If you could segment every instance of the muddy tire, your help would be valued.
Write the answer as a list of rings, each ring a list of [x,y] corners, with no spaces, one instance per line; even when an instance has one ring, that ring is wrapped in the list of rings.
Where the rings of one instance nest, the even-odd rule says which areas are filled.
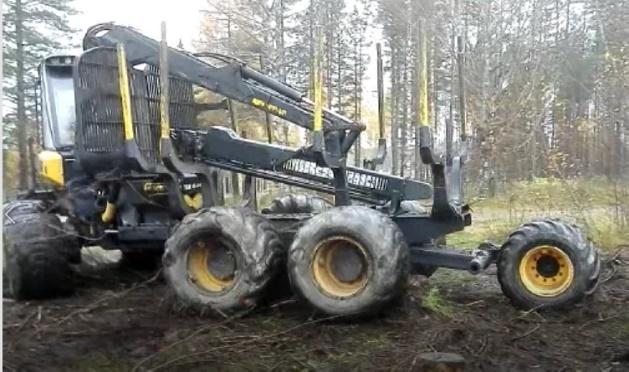
[[[332,204],[325,199],[317,196],[305,194],[290,194],[274,199],[271,203],[269,207],[263,209],[261,213],[268,214],[304,213],[320,213],[331,208]]]
[[[291,285],[296,293],[315,308],[324,313],[334,315],[370,315],[378,312],[404,292],[409,274],[409,252],[402,233],[396,224],[385,215],[372,209],[359,206],[336,207],[315,216],[305,223],[297,233],[289,250],[287,267]]]
[[[31,214],[43,213],[46,209],[46,206],[44,202],[40,200],[31,200],[28,199],[24,200],[18,200],[12,201],[3,205],[4,224],[10,224],[14,223],[13,219],[19,216]]]
[[[47,213],[48,207],[44,201],[33,199],[26,199],[22,200],[17,200],[4,204],[3,208],[4,220],[4,226],[10,225],[27,220],[40,218],[44,223],[37,225],[41,228],[46,228],[48,231],[42,233],[42,236],[51,237],[62,241],[56,245],[72,264],[79,264],[81,261],[81,243],[74,230],[70,226],[70,231],[67,230],[68,225],[64,226],[55,214]],[[36,230],[33,234],[40,234]]]
[[[186,216],[167,240],[163,260],[165,276],[183,305],[202,311],[210,308],[223,313],[230,313],[250,308],[256,305],[261,297],[269,280],[274,276],[280,257],[283,253],[282,245],[272,224],[260,214],[247,209],[220,208],[216,207],[202,210]]]
[[[498,279],[504,293],[516,306],[524,309],[553,308],[565,308],[584,299],[588,295],[594,292],[599,282],[600,268],[599,252],[576,226],[558,220],[548,219],[523,224],[511,234],[503,245],[497,262]]]
[[[262,209],[262,214],[283,214],[306,213],[317,214],[334,207],[328,200],[318,196],[306,194],[289,194],[274,199],[267,208]],[[283,256],[276,276],[272,280],[269,290],[269,298],[271,301],[280,300],[291,296],[292,292],[286,269],[286,257]],[[280,234],[280,237],[283,241],[285,246],[290,246],[293,240],[294,234],[285,232],[284,234]]]
[[[3,228],[3,251],[6,264],[4,271],[6,286],[3,290],[7,296],[20,300],[25,300],[47,298],[71,294],[74,288],[73,273],[69,261],[69,252],[76,248],[74,240],[68,238],[64,233],[58,218],[54,215],[43,213],[21,214],[10,214],[10,218],[6,219]]]

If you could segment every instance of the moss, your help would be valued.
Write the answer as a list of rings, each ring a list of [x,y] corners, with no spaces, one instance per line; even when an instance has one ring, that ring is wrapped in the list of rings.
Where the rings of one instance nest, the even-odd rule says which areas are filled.
[[[438,288],[433,287],[422,297],[421,306],[435,314],[443,316],[447,318],[451,318],[453,316],[454,312],[453,306],[441,295]]]

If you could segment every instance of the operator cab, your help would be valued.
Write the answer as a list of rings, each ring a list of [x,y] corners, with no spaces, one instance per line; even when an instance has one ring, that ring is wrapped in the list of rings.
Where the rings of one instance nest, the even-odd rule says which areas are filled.
[[[69,55],[56,55],[46,58],[41,64],[39,70],[41,97],[41,106],[42,112],[41,121],[42,145],[45,150],[58,151],[64,151],[73,150],[76,124],[75,99],[73,76],[73,67],[75,56]]]

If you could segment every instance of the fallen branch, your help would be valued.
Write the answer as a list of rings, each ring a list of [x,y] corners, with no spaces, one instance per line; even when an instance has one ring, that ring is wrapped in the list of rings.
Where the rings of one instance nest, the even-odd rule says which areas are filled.
[[[582,330],[587,326],[594,323],[600,322],[604,322],[612,319],[617,318],[623,314],[618,313],[620,314],[615,314],[608,317],[604,318],[593,319],[586,322],[578,329],[581,330]]]
[[[161,273],[160,269],[154,276],[123,291],[114,293],[111,295],[100,299],[84,307],[74,311],[70,313],[66,316],[57,321],[54,325],[58,325],[80,314],[89,312],[97,308],[101,304],[110,300],[115,299],[126,296],[126,295],[155,281],[156,281]]]
[[[512,341],[516,341],[520,339],[524,338],[530,335],[539,329],[541,325],[539,324],[538,324],[530,330],[524,333],[523,334],[512,338]]]
[[[147,280],[125,290],[100,299],[86,306],[69,313],[69,314],[53,323],[35,329],[35,331],[29,334],[29,338],[37,335],[41,332],[46,330],[53,326],[57,326],[63,324],[68,320],[85,313],[92,311],[105,302],[125,296],[135,290],[145,286],[146,285],[157,280],[161,272],[160,269],[154,276]],[[21,339],[17,339],[12,344],[18,343]],[[37,312],[33,313],[37,315]]]
[[[608,260],[612,263],[617,260],[622,252],[626,249],[629,248],[629,245],[620,245],[616,248],[618,248],[614,255]]]

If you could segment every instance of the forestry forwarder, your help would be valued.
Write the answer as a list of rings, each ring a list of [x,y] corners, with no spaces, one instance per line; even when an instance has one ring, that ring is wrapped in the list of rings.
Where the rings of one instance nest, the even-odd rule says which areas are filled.
[[[562,307],[580,300],[596,289],[600,265],[598,252],[577,227],[557,220],[539,220],[521,225],[501,246],[485,243],[472,252],[449,249],[434,243],[441,237],[470,225],[472,215],[462,199],[462,159],[455,157],[444,164],[432,152],[430,127],[422,126],[419,132],[421,160],[432,168],[432,185],[346,165],[347,153],[365,127],[322,107],[320,93],[313,103],[291,87],[254,70],[239,61],[221,55],[207,54],[215,64],[166,46],[164,34],[161,44],[127,27],[102,23],[87,30],[81,55],[49,57],[40,65],[43,151],[39,154],[41,173],[53,188],[32,192],[4,206],[4,248],[10,296],[25,299],[70,293],[73,285],[71,265],[80,261],[80,247],[87,244],[122,250],[124,256],[144,261],[161,254],[165,276],[181,301],[189,306],[229,312],[255,305],[280,270],[286,269],[294,292],[321,312],[340,315],[374,313],[403,293],[410,273],[430,275],[439,267],[465,270],[477,274],[495,262],[503,293],[522,308]],[[247,140],[224,128],[194,129],[195,109],[193,87],[200,87],[260,109],[313,132],[313,145],[295,149]],[[261,215],[252,209],[220,207],[217,168],[334,195],[334,207],[313,196],[290,195],[277,199]],[[430,212],[421,211],[415,200],[433,198]],[[382,163],[383,148],[371,164]]]

